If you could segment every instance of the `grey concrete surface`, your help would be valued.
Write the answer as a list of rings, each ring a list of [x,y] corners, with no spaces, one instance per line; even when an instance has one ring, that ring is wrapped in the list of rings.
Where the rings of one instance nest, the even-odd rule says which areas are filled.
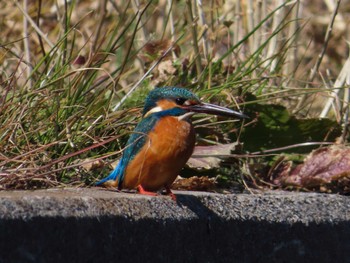
[[[0,262],[194,262],[350,262],[350,197],[338,195],[307,193],[273,192],[254,194],[232,194],[228,195],[193,192],[176,192],[178,197],[176,203],[166,196],[152,197],[94,188],[90,189],[53,189],[49,190],[0,192]]]

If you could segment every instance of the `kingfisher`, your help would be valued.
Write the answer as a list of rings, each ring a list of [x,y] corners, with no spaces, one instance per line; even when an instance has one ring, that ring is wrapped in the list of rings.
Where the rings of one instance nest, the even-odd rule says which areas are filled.
[[[156,88],[149,92],[144,105],[142,119],[138,124],[132,134],[127,141],[127,145],[119,162],[115,169],[105,178],[98,182],[96,185],[101,185],[108,188],[127,189],[136,189],[140,194],[153,195],[157,195],[157,191],[165,188],[166,194],[171,196],[174,201],[176,197],[172,192],[170,188],[172,184],[192,154],[195,146],[195,133],[191,118],[195,113],[203,113],[228,117],[247,118],[244,114],[227,108],[212,104],[201,102],[199,98],[193,93],[185,88],[175,87],[163,87],[161,88]]]

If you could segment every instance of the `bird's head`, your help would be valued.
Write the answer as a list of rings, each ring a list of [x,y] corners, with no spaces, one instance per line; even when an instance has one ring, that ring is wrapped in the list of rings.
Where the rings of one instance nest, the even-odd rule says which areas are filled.
[[[185,116],[190,116],[196,113],[203,113],[222,116],[242,118],[247,118],[247,116],[241,113],[227,108],[212,104],[201,102],[199,98],[194,94],[188,90],[183,88],[175,87],[164,87],[162,88],[156,88],[151,91],[147,97],[145,103],[143,114],[144,117],[148,116],[154,113],[160,113],[164,112],[164,115]]]

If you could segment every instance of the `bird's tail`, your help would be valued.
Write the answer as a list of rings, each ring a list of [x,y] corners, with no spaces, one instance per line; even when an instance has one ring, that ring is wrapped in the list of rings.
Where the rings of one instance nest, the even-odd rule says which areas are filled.
[[[116,181],[120,181],[118,179],[120,171],[121,161],[120,161],[115,169],[105,178],[96,183],[95,185],[102,185],[107,182],[110,181],[114,181],[114,184],[118,185],[118,182]]]

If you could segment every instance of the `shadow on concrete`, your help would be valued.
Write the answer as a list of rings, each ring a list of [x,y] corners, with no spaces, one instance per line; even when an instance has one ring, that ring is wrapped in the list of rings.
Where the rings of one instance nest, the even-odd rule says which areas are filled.
[[[189,195],[178,195],[178,205],[189,208],[196,216],[190,219],[136,219],[121,215],[117,216],[83,217],[55,217],[5,220],[0,221],[0,262],[150,262],[301,262],[350,262],[350,226],[349,222],[328,223],[321,224],[311,223],[307,225],[302,223],[291,224],[253,220],[224,219],[206,207],[198,197]]]

